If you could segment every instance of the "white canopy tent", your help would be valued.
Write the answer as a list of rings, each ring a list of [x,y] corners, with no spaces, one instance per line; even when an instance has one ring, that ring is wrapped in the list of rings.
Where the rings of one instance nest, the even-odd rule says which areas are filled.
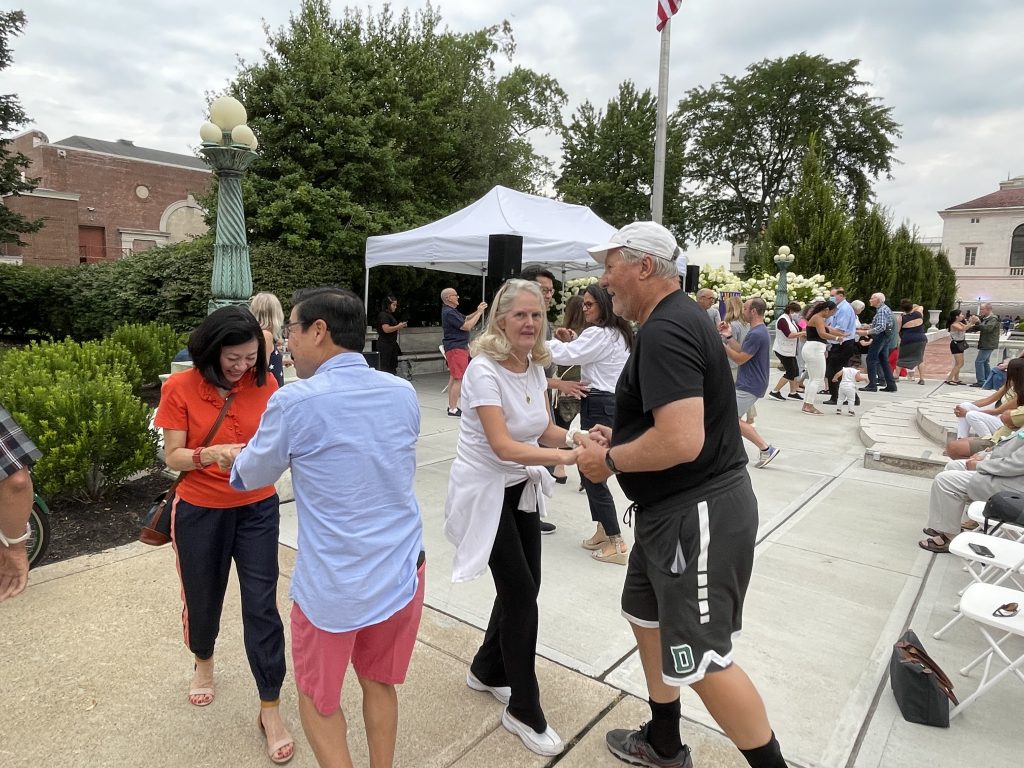
[[[366,273],[364,301],[368,301],[370,268],[383,265],[411,266],[456,273],[486,275],[488,259],[488,241],[491,234],[510,234],[523,236],[523,264],[543,264],[561,276],[562,280],[600,273],[602,268],[586,252],[587,247],[606,242],[616,230],[586,207],[519,192],[497,185],[481,199],[442,219],[408,231],[367,238],[365,259]]]

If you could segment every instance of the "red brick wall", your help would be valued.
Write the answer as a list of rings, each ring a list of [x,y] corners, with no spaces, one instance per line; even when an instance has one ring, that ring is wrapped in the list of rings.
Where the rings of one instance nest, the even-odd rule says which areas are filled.
[[[21,239],[27,244],[23,249],[9,244],[4,250],[7,256],[22,256],[24,264],[51,265],[75,265],[79,264],[78,249],[78,205],[77,201],[31,196],[11,196],[4,199],[4,204],[30,219],[44,218],[46,222],[43,228],[35,233],[21,235]]]
[[[32,133],[16,138],[13,148],[29,156],[33,162],[27,175],[39,178],[38,187],[65,192],[77,192],[80,196],[77,206],[78,219],[73,239],[73,250],[77,264],[77,225],[105,227],[107,258],[118,259],[121,254],[120,228],[159,230],[161,216],[168,205],[192,195],[198,198],[206,193],[213,176],[209,171],[165,165],[69,148],[64,149],[45,143],[32,147]],[[50,255],[32,253],[39,246],[34,243],[32,249],[25,249],[24,258],[39,263],[52,261]],[[141,185],[148,188],[149,195],[145,200],[137,197],[136,188]],[[53,237],[66,237],[66,231]]]

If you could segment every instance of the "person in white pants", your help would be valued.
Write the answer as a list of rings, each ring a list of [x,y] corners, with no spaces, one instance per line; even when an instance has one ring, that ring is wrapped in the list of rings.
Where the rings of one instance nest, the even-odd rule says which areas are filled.
[[[1004,386],[984,398],[971,402],[963,402],[954,407],[954,415],[958,417],[957,430],[957,439],[948,443],[945,452],[951,459],[964,459],[990,446],[992,442],[992,435],[1004,425],[1007,412],[1013,411],[1022,405],[1016,392],[1024,392],[1024,358],[1013,358],[1007,368],[1007,378]],[[978,437],[971,437],[972,433]]]

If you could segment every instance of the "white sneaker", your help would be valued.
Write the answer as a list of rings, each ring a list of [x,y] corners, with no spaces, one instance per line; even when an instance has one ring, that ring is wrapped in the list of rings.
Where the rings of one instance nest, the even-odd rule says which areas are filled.
[[[488,686],[480,681],[471,671],[467,671],[466,685],[475,691],[488,692],[501,703],[507,705],[510,699],[511,689],[509,686],[500,686],[494,687]]]
[[[560,737],[549,725],[543,733],[539,733],[532,728],[519,721],[509,713],[507,707],[502,714],[501,721],[503,726],[512,733],[518,736],[528,749],[543,756],[554,756],[562,753],[564,745]]]
[[[780,449],[770,446],[765,450],[760,452],[758,461],[755,464],[755,468],[762,468],[772,461],[780,452]]]

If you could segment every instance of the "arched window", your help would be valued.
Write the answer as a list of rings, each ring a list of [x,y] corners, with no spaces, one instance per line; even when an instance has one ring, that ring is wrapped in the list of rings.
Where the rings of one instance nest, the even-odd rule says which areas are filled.
[[[1012,236],[1009,263],[1009,267],[1024,267],[1024,223],[1015,228]]]

